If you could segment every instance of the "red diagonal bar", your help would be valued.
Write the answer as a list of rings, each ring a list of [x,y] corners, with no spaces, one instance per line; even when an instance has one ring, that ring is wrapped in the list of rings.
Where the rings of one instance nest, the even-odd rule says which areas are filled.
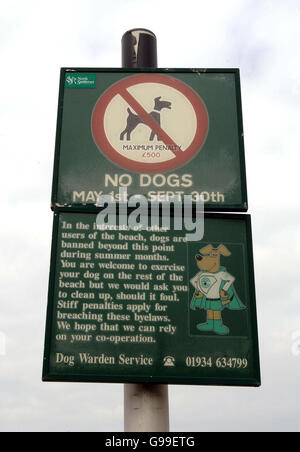
[[[150,127],[153,131],[163,142],[166,146],[171,147],[175,147],[176,150],[170,149],[171,152],[180,152],[180,148],[159,125],[145,109],[136,100],[126,89],[123,89],[118,92],[123,98],[136,113],[144,122],[144,123]]]

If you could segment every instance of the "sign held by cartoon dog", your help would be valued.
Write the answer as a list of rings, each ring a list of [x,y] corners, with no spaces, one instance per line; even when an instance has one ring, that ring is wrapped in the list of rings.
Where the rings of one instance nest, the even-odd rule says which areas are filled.
[[[199,254],[196,255],[197,264],[200,270],[195,277],[190,280],[195,290],[191,303],[191,309],[204,309],[207,313],[207,321],[197,325],[197,329],[202,332],[213,332],[219,335],[230,335],[230,330],[227,326],[223,324],[222,316],[222,312],[225,308],[232,310],[242,310],[246,308],[239,298],[234,286],[235,277],[227,272],[226,268],[220,265],[221,256],[228,257],[231,253],[226,246],[222,244],[215,248],[210,244],[201,249]]]

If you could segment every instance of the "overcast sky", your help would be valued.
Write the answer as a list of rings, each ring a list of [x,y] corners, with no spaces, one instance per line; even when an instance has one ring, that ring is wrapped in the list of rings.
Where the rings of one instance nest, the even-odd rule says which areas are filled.
[[[1,242],[1,288],[0,331],[6,336],[6,354],[0,357],[0,431],[123,431],[123,385],[41,383],[41,376],[52,226],[50,205],[60,67],[120,67],[121,41],[124,32],[133,27],[147,27],[157,35],[159,67],[241,68],[241,76],[249,207],[252,217],[262,377],[262,387],[258,389],[169,386],[171,431],[291,431],[300,430],[300,356],[292,353],[293,335],[300,334],[300,236],[299,232],[300,128],[299,106],[300,98],[300,0],[186,0],[160,0],[64,1],[2,0],[0,8],[0,108],[1,188],[3,203],[0,226]]]

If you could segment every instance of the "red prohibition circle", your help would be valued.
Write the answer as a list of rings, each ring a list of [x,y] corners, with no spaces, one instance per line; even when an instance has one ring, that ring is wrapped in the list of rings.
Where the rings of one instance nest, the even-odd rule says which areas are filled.
[[[204,143],[208,132],[208,127],[209,121],[206,106],[198,94],[191,88],[183,82],[166,75],[156,74],[140,74],[127,77],[116,83],[106,90],[97,101],[92,114],[91,127],[94,140],[97,146],[107,158],[119,166],[132,171],[138,172],[153,173],[168,172],[181,166],[190,160],[200,150]],[[197,123],[195,135],[190,145],[183,151],[177,151],[173,158],[164,162],[148,163],[134,161],[119,154],[110,143],[106,135],[104,124],[104,115],[109,104],[116,95],[124,93],[128,93],[127,88],[142,83],[156,83],[166,85],[175,89],[184,95],[190,102],[195,112]]]

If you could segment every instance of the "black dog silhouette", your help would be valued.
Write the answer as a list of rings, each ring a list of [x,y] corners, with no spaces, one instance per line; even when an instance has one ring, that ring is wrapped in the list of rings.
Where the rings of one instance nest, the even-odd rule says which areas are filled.
[[[131,135],[132,131],[136,128],[138,124],[146,124],[139,116],[135,114],[128,108],[127,110],[128,114],[126,127],[120,135],[120,140],[123,140],[126,133],[127,140],[131,141]],[[162,101],[161,96],[154,99],[154,109],[150,114],[155,121],[160,125],[160,111],[165,108],[171,109],[171,102],[166,101]],[[151,130],[150,141],[153,141],[156,134],[153,130]],[[158,135],[157,137],[158,141],[159,139]]]

